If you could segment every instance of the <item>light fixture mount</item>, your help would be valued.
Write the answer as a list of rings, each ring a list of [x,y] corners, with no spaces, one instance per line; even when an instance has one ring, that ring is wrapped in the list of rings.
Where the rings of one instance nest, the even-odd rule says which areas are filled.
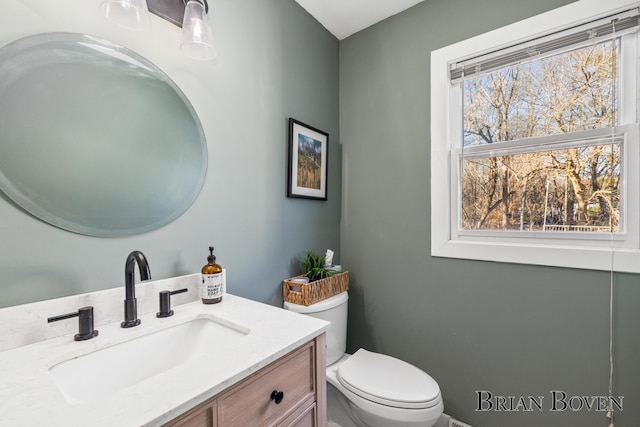
[[[181,28],[182,28],[184,14],[187,0],[147,0],[148,11],[164,19]],[[204,5],[206,14],[209,10],[207,0],[192,0],[197,1]]]

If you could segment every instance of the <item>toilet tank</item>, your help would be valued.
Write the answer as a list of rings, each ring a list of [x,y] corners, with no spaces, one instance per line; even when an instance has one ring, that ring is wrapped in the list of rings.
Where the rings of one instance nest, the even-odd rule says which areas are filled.
[[[348,318],[348,293],[346,291],[314,304],[307,306],[284,302],[284,308],[288,310],[318,318],[327,321],[331,323],[326,333],[326,359],[327,365],[334,363],[343,356],[346,350],[347,316]]]

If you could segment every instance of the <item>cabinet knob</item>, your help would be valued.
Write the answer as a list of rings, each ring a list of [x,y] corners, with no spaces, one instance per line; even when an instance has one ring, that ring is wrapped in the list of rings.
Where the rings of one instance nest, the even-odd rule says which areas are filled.
[[[284,392],[282,391],[273,390],[270,397],[272,401],[273,400],[274,400],[276,404],[280,404],[282,401],[284,396]]]

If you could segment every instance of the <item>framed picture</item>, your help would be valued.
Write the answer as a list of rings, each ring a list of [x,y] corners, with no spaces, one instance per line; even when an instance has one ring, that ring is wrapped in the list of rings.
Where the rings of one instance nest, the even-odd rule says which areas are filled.
[[[289,164],[288,173],[287,196],[290,197],[327,200],[327,175],[329,134],[294,119],[290,117],[289,122]]]

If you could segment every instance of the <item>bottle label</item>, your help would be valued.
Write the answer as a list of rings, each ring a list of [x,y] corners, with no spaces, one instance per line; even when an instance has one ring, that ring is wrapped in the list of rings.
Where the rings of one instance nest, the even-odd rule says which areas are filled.
[[[218,273],[214,274],[202,274],[202,280],[201,297],[205,299],[211,299],[216,298],[222,295],[223,276],[222,273]]]

